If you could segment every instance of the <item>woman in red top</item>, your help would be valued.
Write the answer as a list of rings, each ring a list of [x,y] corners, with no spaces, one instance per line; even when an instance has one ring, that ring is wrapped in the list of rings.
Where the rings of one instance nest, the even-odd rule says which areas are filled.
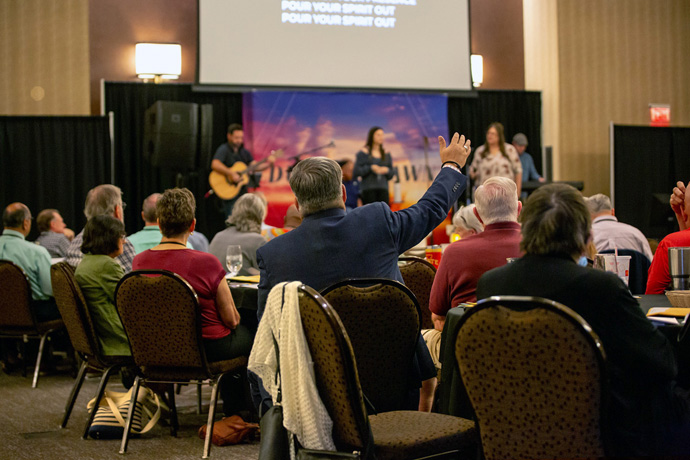
[[[250,331],[240,323],[240,317],[225,279],[225,271],[217,258],[211,254],[186,248],[188,237],[195,227],[195,200],[191,192],[185,188],[173,188],[165,191],[156,204],[156,211],[160,229],[163,236],[160,244],[151,249],[138,254],[134,259],[132,269],[162,269],[171,271],[179,275],[189,283],[197,294],[201,311],[202,335],[207,359],[212,362],[250,355],[253,339]],[[221,395],[223,399],[223,407],[226,417],[235,414],[241,409],[242,391],[241,379],[226,378],[221,381]]]

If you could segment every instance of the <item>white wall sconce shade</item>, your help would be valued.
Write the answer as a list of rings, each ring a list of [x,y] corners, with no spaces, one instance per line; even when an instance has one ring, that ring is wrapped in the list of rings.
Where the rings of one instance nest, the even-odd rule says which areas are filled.
[[[471,70],[473,85],[475,87],[479,87],[483,82],[483,59],[482,55],[471,54]]]
[[[175,44],[137,43],[135,49],[135,54],[136,72],[139,78],[148,79],[154,78],[173,79],[179,78],[181,71],[181,45]]]

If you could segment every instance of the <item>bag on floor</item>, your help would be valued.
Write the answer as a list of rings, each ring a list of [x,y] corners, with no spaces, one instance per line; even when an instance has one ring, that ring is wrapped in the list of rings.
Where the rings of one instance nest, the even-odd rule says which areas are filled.
[[[259,460],[290,460],[290,449],[289,434],[283,424],[283,408],[281,404],[277,403],[267,410],[260,419],[261,438]]]
[[[119,392],[106,390],[97,408],[96,414],[88,432],[89,436],[95,439],[118,439],[123,437],[133,389],[126,392]],[[154,427],[160,418],[161,408],[158,396],[146,387],[140,387],[138,393],[132,422],[131,435],[136,435],[148,432]],[[142,408],[149,418],[147,425],[142,428]],[[154,414],[146,405],[149,400],[158,408]],[[94,410],[95,398],[86,405],[88,410]]]
[[[238,444],[242,442],[254,434],[259,428],[259,424],[245,422],[238,414],[233,416],[224,418],[220,421],[216,421],[213,425],[213,431],[211,436],[211,440],[214,445],[219,446]],[[199,430],[198,434],[201,439],[205,439],[207,430],[207,425],[203,425]]]

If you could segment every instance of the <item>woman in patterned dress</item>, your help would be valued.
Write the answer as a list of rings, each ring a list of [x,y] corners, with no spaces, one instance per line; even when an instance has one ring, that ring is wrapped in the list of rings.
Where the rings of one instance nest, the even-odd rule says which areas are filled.
[[[505,142],[504,128],[501,123],[495,122],[489,125],[486,134],[486,140],[485,144],[479,147],[476,152],[469,170],[469,174],[474,183],[472,188],[475,189],[490,177],[499,176],[513,179],[517,185],[518,197],[521,193],[522,177],[522,168],[518,153],[512,145]]]

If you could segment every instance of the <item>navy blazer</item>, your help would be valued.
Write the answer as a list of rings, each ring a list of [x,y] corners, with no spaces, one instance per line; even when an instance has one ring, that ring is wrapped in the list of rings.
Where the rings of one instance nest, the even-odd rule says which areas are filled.
[[[348,213],[342,208],[332,208],[306,216],[299,227],[270,241],[257,250],[257,260],[261,276],[258,295],[258,319],[262,316],[269,290],[282,281],[299,281],[319,291],[343,279],[371,277],[387,278],[403,282],[398,265],[398,256],[417,244],[444,220],[452,206],[466,188],[467,177],[451,168],[442,168],[432,185],[416,205],[393,213],[385,203],[373,203],[355,209]]]

